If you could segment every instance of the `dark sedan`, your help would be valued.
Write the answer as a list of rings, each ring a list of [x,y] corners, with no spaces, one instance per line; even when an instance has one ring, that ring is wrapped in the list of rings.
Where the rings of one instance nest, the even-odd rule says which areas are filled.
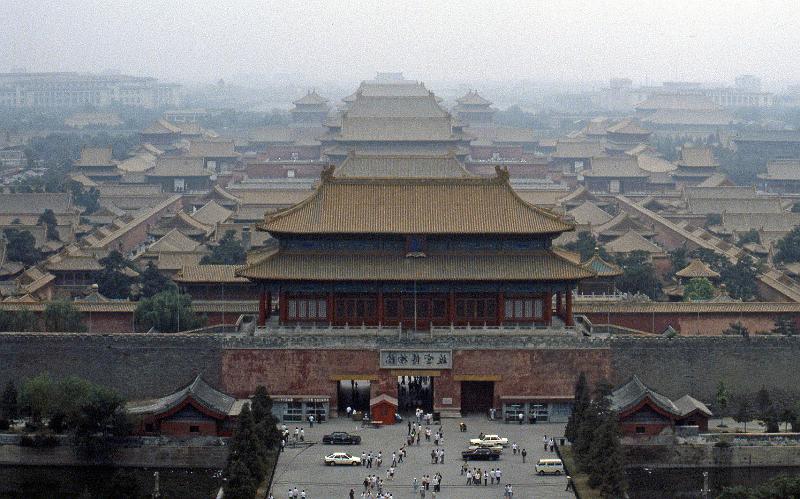
[[[334,432],[328,435],[324,435],[322,440],[323,444],[336,444],[357,445],[361,443],[361,437],[357,435],[352,435],[346,432]]]
[[[462,459],[467,460],[499,460],[500,454],[489,448],[482,447],[478,447],[473,449],[469,449],[462,452]]]

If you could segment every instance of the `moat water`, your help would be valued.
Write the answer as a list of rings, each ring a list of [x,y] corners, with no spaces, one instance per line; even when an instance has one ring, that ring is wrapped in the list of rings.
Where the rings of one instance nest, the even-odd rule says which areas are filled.
[[[781,468],[711,468],[649,469],[643,468],[629,469],[627,474],[630,499],[679,499],[702,498],[703,478],[703,471],[709,471],[709,487],[710,491],[707,497],[714,498],[722,491],[724,487],[737,485],[750,486],[756,486],[773,478],[784,475],[796,476],[800,474],[800,468],[793,467]]]
[[[110,489],[110,481],[118,468],[96,467],[9,466],[8,466],[0,466],[0,499],[50,499],[54,498],[73,499],[117,499]],[[164,499],[199,499],[214,498],[221,484],[221,470],[211,469],[168,469],[123,468],[136,478],[141,494],[139,499],[151,497],[155,481],[154,472],[158,470],[161,496]]]

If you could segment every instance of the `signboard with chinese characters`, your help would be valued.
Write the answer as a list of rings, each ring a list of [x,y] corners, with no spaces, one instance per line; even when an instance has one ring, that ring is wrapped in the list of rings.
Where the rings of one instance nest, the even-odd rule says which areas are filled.
[[[380,368],[428,369],[452,369],[452,350],[380,350]]]

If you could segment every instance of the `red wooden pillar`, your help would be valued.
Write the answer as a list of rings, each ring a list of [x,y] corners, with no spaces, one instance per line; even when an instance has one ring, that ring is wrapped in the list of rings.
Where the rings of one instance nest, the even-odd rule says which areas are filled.
[[[552,321],[552,294],[547,292],[544,296],[543,311],[543,320],[546,325],[550,325]]]
[[[448,300],[448,319],[451,324],[455,324],[456,317],[455,314],[455,300],[454,291],[451,289],[449,293]]]
[[[562,317],[563,319],[562,308],[562,293],[557,291],[556,296],[556,306],[555,310],[557,318],[558,317]]]
[[[329,323],[335,323],[334,304],[334,296],[332,292],[327,293],[327,307],[328,317]]]
[[[564,321],[565,321],[565,325],[569,326],[573,326],[574,324],[572,308],[573,300],[572,289],[566,291],[566,307]]]
[[[281,324],[285,324],[287,320],[287,308],[286,293],[282,290],[279,294],[279,317]]]
[[[272,297],[271,292],[266,292],[266,302],[265,300],[266,308],[266,319],[270,319],[272,315]]]
[[[497,298],[497,325],[502,325],[504,317],[504,309],[505,311],[504,302],[505,302],[504,297],[504,292],[499,292]]]
[[[377,316],[378,324],[385,325],[384,314],[384,305],[383,292],[379,291],[377,295]]]
[[[267,294],[262,286],[259,296],[259,312],[257,326],[265,326],[267,317]]]

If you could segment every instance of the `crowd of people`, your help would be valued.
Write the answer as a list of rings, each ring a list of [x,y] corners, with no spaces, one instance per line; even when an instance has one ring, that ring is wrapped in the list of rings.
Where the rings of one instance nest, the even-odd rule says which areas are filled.
[[[348,499],[394,499],[399,487],[406,487],[407,481],[402,485],[395,481],[396,472],[408,458],[409,449],[423,445],[422,441],[432,445],[430,452],[430,465],[439,465],[445,463],[444,435],[441,424],[434,426],[429,414],[417,407],[413,417],[406,422],[407,433],[405,441],[390,456],[385,456],[382,450],[360,452],[361,466],[369,471],[364,477],[361,490],[350,488]],[[503,487],[503,499],[513,499],[514,495],[513,485],[503,481],[503,470],[498,466],[490,468],[470,467],[466,460],[461,466],[461,474],[467,486]],[[432,474],[426,474],[411,479],[410,486],[415,497],[422,499],[435,499],[442,489],[443,473],[437,471]],[[514,441],[510,446],[511,456],[519,456],[524,464],[528,452]],[[289,491],[288,499],[308,499],[305,491],[294,488]],[[543,439],[544,451],[555,452],[555,442],[553,438],[545,435]],[[297,427],[294,432],[288,431],[289,437],[303,442],[303,428]],[[570,479],[567,484],[568,490],[571,484]]]

